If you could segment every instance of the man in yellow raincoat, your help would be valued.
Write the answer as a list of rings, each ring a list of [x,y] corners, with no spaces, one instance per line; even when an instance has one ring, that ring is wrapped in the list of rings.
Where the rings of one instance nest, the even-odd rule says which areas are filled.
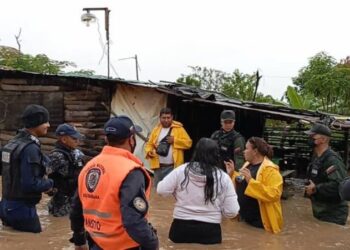
[[[163,108],[160,112],[160,122],[152,131],[149,139],[145,147],[145,154],[150,163],[150,167],[154,172],[154,186],[156,187],[159,181],[160,181],[176,167],[184,163],[184,151],[192,147],[192,141],[181,123],[177,121],[173,120],[173,114],[170,108]]]

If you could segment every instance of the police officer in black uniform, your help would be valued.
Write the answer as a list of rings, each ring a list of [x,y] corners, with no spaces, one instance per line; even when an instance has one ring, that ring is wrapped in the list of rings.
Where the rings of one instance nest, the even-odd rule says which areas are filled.
[[[322,124],[316,123],[311,129],[305,132],[309,137],[309,144],[312,146],[314,154],[311,162],[308,168],[308,175],[309,181],[305,187],[305,195],[311,199],[313,214],[317,219],[342,225],[346,224],[348,213],[348,207],[347,202],[340,197],[339,192],[339,184],[344,180],[347,175],[347,170],[340,156],[329,147],[329,143],[331,135],[331,130],[326,126]]]
[[[235,166],[239,169],[242,165],[244,161],[243,158],[243,152],[245,148],[245,140],[242,135],[238,132],[234,130],[235,120],[235,112],[231,110],[223,110],[220,116],[221,122],[221,128],[213,133],[210,138],[214,140],[218,143],[220,150],[220,157],[222,161],[222,168],[225,172],[226,170],[225,166],[223,161],[228,161],[232,160],[235,164]]]
[[[45,107],[33,104],[26,107],[22,115],[22,120],[24,124],[25,128],[18,131],[17,135],[2,148],[2,192],[1,211],[0,216],[4,224],[17,230],[22,231],[37,233],[41,232],[41,226],[36,209],[36,204],[42,199],[42,192],[50,191],[53,186],[53,181],[46,176],[46,167],[48,160],[42,153],[40,147],[40,143],[37,137],[44,136],[49,128],[49,113]]]
[[[48,205],[49,213],[56,217],[68,215],[71,207],[71,200],[76,190],[78,178],[80,171],[84,165],[83,160],[84,154],[77,148],[82,137],[82,135],[77,131],[75,127],[65,123],[58,126],[55,133],[58,139],[55,145],[55,149],[50,152],[49,157],[51,161],[48,167],[48,171],[50,172],[49,177],[54,180],[54,190],[53,196]]]

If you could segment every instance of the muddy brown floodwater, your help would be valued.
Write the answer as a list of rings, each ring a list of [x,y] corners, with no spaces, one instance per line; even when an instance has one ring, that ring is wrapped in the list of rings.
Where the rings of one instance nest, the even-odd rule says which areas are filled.
[[[350,249],[350,221],[344,226],[321,222],[312,217],[311,205],[309,200],[302,197],[302,189],[296,188],[291,191],[295,194],[282,202],[285,225],[282,232],[278,235],[274,235],[266,232],[264,230],[251,227],[242,222],[225,219],[222,224],[223,238],[222,244],[210,246],[195,244],[175,244],[168,240],[168,233],[170,225],[172,221],[172,215],[174,200],[173,198],[163,198],[152,192],[150,211],[150,220],[158,232],[161,250],[170,249],[252,249],[270,250],[301,249],[315,250],[313,249]],[[71,235],[68,217],[60,218],[56,218],[48,215],[46,207],[49,198],[46,195],[38,206],[39,213],[43,228],[43,232],[39,234],[25,233],[17,232],[6,227],[0,227],[0,250],[13,250],[17,249],[24,250],[48,249],[71,250],[75,249],[68,241]]]

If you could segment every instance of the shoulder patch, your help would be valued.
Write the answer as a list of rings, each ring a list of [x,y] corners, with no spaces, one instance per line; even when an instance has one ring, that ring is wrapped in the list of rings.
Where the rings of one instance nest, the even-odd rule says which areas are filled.
[[[142,213],[146,212],[147,208],[147,204],[145,200],[143,198],[139,197],[135,197],[133,201],[133,204],[136,210]]]
[[[99,181],[101,174],[101,170],[97,168],[93,168],[89,170],[86,176],[86,187],[89,192],[94,192]]]
[[[8,152],[2,151],[2,162],[9,163],[10,163],[10,153]]]
[[[335,171],[336,170],[336,166],[332,165],[333,166],[328,167],[326,170],[327,175],[329,175]]]
[[[40,145],[40,142],[38,138],[32,135],[31,134],[29,138],[33,141],[38,145]]]

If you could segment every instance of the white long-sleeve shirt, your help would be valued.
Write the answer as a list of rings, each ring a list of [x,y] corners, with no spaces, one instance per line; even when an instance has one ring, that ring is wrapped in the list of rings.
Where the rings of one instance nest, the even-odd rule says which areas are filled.
[[[219,184],[218,195],[212,204],[210,201],[206,204],[204,191],[206,180],[206,176],[195,172],[189,171],[189,181],[187,187],[182,188],[181,184],[185,177],[184,171],[188,163],[186,163],[173,170],[170,174],[169,174],[160,182],[158,184],[157,189],[157,193],[164,196],[173,195],[176,200],[173,217],[177,219],[188,220],[194,220],[211,223],[220,223],[222,219],[222,215],[229,218],[235,217],[239,211],[239,205],[237,200],[237,196],[232,181],[228,175],[221,170],[218,169],[218,179],[216,180],[214,186]]]

